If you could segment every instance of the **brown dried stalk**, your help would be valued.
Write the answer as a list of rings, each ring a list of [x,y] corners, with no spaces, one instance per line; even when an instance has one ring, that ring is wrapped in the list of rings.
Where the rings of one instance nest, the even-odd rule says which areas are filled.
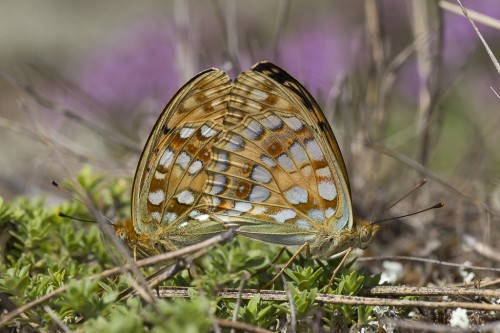
[[[500,311],[500,304],[491,304],[464,302],[448,302],[422,301],[391,299],[325,294],[317,294],[315,300],[320,303],[359,305],[369,305],[407,307],[438,308],[460,308],[473,310],[492,311]],[[406,287],[390,287],[391,295],[387,287],[376,287],[367,290],[364,294],[373,295],[384,295],[407,296],[415,295],[426,296],[430,295],[437,296],[479,296],[500,297],[500,292],[493,290],[488,291],[462,288],[428,288]],[[259,293],[256,289],[247,289],[240,292],[237,290],[228,290],[219,292],[217,296],[227,299],[250,299]],[[269,301],[288,302],[288,297],[285,291],[265,290],[260,292],[261,300]],[[188,297],[187,288],[171,287],[159,287],[159,297]]]

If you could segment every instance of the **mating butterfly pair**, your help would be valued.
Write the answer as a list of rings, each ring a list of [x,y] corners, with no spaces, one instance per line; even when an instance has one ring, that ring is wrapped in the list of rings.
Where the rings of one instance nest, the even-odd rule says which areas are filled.
[[[115,223],[115,232],[141,257],[162,253],[200,242],[233,227],[237,234],[265,242],[306,248],[311,257],[324,259],[349,251],[354,247],[365,248],[379,227],[353,218],[349,181],[345,165],[334,135],[318,105],[306,89],[285,71],[268,62],[260,62],[239,76],[233,83],[222,70],[209,69],[198,74],[180,89],[168,104],[156,123],[143,150],[136,172],[132,190],[131,220]]]

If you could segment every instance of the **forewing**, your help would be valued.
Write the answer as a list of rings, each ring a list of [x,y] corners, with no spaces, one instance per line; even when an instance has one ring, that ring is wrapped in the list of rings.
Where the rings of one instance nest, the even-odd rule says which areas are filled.
[[[209,69],[197,75],[179,90],[162,112],[149,137],[139,162],[134,181],[132,200],[132,217],[136,231],[140,234],[166,234],[169,229],[184,227],[189,214],[196,214],[192,209],[200,197],[202,188],[206,178],[204,170],[211,156],[211,146],[216,135],[221,129],[222,118],[226,111],[228,98],[232,83],[226,74],[219,70]]]
[[[316,132],[322,135],[320,139],[322,144],[329,147],[329,157],[333,158],[336,167],[340,169],[347,188],[350,193],[350,185],[346,167],[336,139],[326,117],[313,97],[302,85],[283,69],[271,63],[264,61],[256,64],[248,71],[239,75],[234,84],[228,105],[228,112],[224,120],[225,124],[237,125],[245,115],[268,110],[277,110],[298,115]]]
[[[240,225],[238,230],[250,237],[288,245],[300,245],[309,236],[323,230],[341,229],[352,226],[352,213],[349,190],[344,164],[337,144],[323,114],[316,103],[303,87],[289,75],[274,65],[267,63],[255,65],[253,69],[240,75],[234,85],[228,105],[228,114],[223,122],[229,128],[214,147],[214,157],[208,167],[209,178],[205,192],[208,204],[216,216],[227,223]],[[291,240],[289,234],[298,234]]]

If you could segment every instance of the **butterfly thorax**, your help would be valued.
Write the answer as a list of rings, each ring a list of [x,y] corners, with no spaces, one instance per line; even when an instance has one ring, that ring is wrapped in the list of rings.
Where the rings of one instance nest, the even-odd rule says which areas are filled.
[[[360,219],[356,219],[352,229],[343,229],[339,231],[331,232],[323,231],[317,235],[314,241],[310,245],[310,249],[311,257],[317,259],[327,259],[350,248],[358,248],[365,249],[371,241],[373,237],[379,229],[379,225],[372,225],[367,221]]]

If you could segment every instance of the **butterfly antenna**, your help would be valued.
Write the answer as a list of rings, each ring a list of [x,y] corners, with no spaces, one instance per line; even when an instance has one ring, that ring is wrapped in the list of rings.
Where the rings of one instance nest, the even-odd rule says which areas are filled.
[[[88,204],[80,197],[75,193],[71,191],[64,187],[54,180],[52,180],[51,184],[55,187],[65,192],[71,196],[73,200],[75,200],[79,202],[86,207],[92,212],[95,214],[97,214],[103,218],[107,223],[108,224],[113,226],[114,222],[103,214],[92,207]],[[64,217],[71,218],[78,221],[85,222],[94,223],[98,223],[95,221],[87,220],[70,216],[60,212],[58,216]]]
[[[421,179],[419,183],[417,184],[412,188],[404,195],[400,198],[391,204],[382,209],[378,212],[373,219],[375,220],[380,218],[384,213],[385,212],[389,210],[405,199],[410,195],[423,186],[427,183],[427,179]]]
[[[77,221],[89,223],[94,223],[94,224],[98,223],[98,222],[94,220],[90,220],[76,217],[68,215],[62,212],[59,212],[58,215],[59,217],[72,219]]]
[[[427,181],[425,178],[423,179],[411,189],[403,196],[399,199],[385,208],[384,211],[386,211],[392,208],[405,199],[410,195],[416,191],[427,183]]]
[[[370,225],[378,224],[386,221],[403,218],[419,214],[430,210],[444,207],[446,205],[442,202],[440,202],[432,206],[422,210],[408,214],[388,218],[371,222],[370,221]]]

